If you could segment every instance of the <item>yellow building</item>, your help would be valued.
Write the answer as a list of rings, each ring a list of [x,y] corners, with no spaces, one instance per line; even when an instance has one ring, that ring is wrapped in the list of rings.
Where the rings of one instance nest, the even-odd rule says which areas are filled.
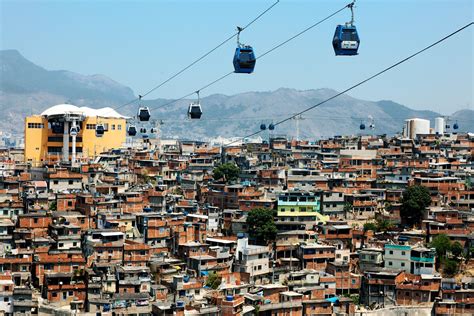
[[[57,161],[79,161],[86,158],[92,158],[104,151],[120,147],[126,142],[126,118],[110,108],[94,109],[66,104],[61,104],[49,108],[39,115],[28,116],[25,120],[25,162],[29,162],[33,165],[39,165],[44,162]],[[103,124],[105,132],[100,137],[96,135],[96,128],[97,124]]]

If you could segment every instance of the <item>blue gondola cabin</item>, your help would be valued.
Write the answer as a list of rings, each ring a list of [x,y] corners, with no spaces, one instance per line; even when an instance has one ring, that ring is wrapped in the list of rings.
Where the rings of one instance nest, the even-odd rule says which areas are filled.
[[[235,73],[249,73],[249,74],[253,72],[255,67],[256,61],[255,55],[252,46],[240,46],[242,47],[237,47],[235,53],[233,61]]]
[[[338,25],[336,28],[333,40],[333,46],[336,56],[350,56],[357,55],[360,41],[356,27],[353,25]]]

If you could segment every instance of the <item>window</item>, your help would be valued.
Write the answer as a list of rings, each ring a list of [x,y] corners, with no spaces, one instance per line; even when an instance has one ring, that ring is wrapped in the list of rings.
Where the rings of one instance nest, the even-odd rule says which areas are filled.
[[[405,263],[403,261],[401,264],[401,267],[405,267]]]
[[[53,297],[57,297],[57,292],[53,292],[52,295]]]
[[[73,296],[73,291],[69,291],[68,295],[71,296]]]
[[[53,183],[53,184],[57,185],[58,184],[58,180],[54,180]]]
[[[74,247],[77,246],[77,242],[73,242],[73,245]]]
[[[111,130],[115,130],[115,124],[112,124],[111,126]]]
[[[393,251],[391,249],[389,252],[390,255],[393,255]]]
[[[59,247],[63,247],[64,245],[64,243],[59,243],[58,245]]]
[[[74,184],[73,183],[73,180],[69,180],[68,183],[70,185]]]
[[[86,129],[91,130],[95,130],[96,126],[96,124],[86,124]]]
[[[36,225],[38,222],[38,218],[34,218],[33,221]]]
[[[28,128],[40,129],[44,128],[44,124],[40,123],[28,123]]]
[[[390,261],[388,262],[389,266],[392,266],[394,264]]]
[[[401,254],[402,255],[404,256],[406,254],[405,251],[402,251]]]
[[[118,124],[117,127],[118,130],[121,130],[122,129],[122,125],[120,124]]]
[[[9,297],[4,297],[4,302],[8,302],[9,301]]]

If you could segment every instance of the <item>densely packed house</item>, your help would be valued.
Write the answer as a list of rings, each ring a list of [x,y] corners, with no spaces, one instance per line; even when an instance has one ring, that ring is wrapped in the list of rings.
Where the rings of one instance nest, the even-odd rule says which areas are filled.
[[[34,163],[13,149],[0,150],[0,313],[7,315],[55,314],[68,315],[348,315],[373,312],[390,306],[405,312],[433,313],[445,315],[474,313],[474,263],[472,259],[474,243],[473,134],[425,134],[412,139],[405,137],[368,136],[336,137],[312,142],[291,140],[281,137],[222,146],[206,142],[153,139],[99,152],[95,157],[82,157],[73,162],[36,157]],[[429,198],[417,222],[407,222],[407,189],[422,186]]]

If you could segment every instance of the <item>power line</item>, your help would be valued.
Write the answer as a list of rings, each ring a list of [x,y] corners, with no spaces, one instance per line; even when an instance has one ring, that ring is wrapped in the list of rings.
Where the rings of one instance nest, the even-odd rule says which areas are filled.
[[[288,39],[273,47],[257,57],[256,56],[256,60],[261,58],[281,47],[312,29],[319,25],[325,21],[336,15],[345,9],[351,6],[354,2],[353,0],[352,2],[339,9],[308,27]],[[159,109],[184,99],[189,96],[194,94],[196,92],[192,92],[179,98],[161,105],[153,107],[150,107],[150,109]],[[209,87],[222,80],[230,75],[234,73],[234,71],[232,71],[207,84],[201,88],[195,91],[201,91]]]
[[[470,22],[462,27],[444,37],[420,50],[397,62],[387,67],[373,75],[357,83],[346,89],[327,99],[305,109],[278,122],[274,123],[274,127],[275,126],[282,124],[292,119],[297,116],[307,112],[342,95],[371,80],[396,67],[404,63],[420,54],[441,43],[458,33],[466,29],[474,24],[474,22]],[[243,137],[239,137],[242,139],[252,137],[262,132],[261,130],[258,131]],[[228,146],[239,141],[234,141],[226,145]]]
[[[209,83],[197,90],[193,92],[191,92],[177,99],[172,100],[164,104],[154,107],[150,107],[150,109],[157,109],[162,108],[177,102],[186,98],[193,95],[198,92],[205,89],[210,86],[224,79],[234,73],[233,71],[232,71],[220,77]]]
[[[218,49],[237,36],[239,32],[236,32],[221,42],[216,46],[192,62],[168,78],[155,86],[149,90],[145,93],[141,95],[142,98],[150,94],[172,80],[199,62]],[[258,20],[269,11],[278,4],[280,0],[278,0],[267,8],[256,17],[243,27],[242,26],[241,31],[245,30]],[[116,109],[126,106],[140,100],[140,98],[136,98],[132,100],[115,108]]]

